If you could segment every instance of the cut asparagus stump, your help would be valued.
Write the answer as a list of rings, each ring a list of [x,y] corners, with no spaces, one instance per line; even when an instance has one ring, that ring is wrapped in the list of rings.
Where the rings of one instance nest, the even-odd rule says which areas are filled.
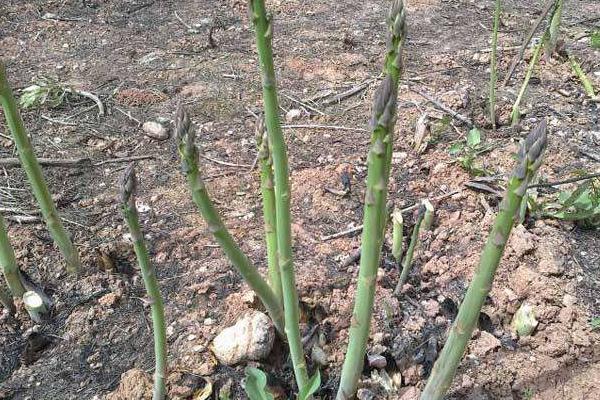
[[[183,171],[186,177],[193,200],[213,236],[234,266],[261,300],[279,332],[284,333],[283,309],[274,292],[269,285],[262,277],[256,268],[239,247],[223,223],[210,198],[204,182],[201,177],[198,165],[198,151],[194,142],[195,134],[186,111],[180,106],[177,112],[175,129],[178,142],[178,147]]]
[[[421,229],[424,231],[428,231],[432,229],[435,213],[435,209],[431,202],[427,199],[422,200],[422,204],[425,210],[422,223]]]
[[[402,214],[400,210],[395,210],[392,214],[392,223],[393,227],[392,236],[392,254],[398,265],[400,264],[403,251],[403,243],[404,239],[403,232],[403,218]]]
[[[135,195],[137,182],[133,164],[128,167],[123,176],[121,191],[121,198],[124,217],[129,228],[135,252],[151,307],[154,343],[155,357],[155,366],[153,396],[153,400],[164,400],[166,395],[167,355],[166,327],[163,302],[154,267],[150,260],[140,225],[139,218],[135,202]]]
[[[32,320],[38,323],[43,322],[44,318],[48,311],[43,299],[44,298],[34,291],[27,291],[23,294],[22,298],[24,305],[30,316]]]
[[[20,273],[13,249],[10,243],[5,223],[1,214],[0,217],[0,266],[9,289],[13,297],[22,297],[26,290],[25,289],[22,282]]]
[[[255,36],[262,77],[263,99],[266,128],[273,162],[273,172],[275,187],[274,194],[275,198],[276,228],[278,259],[282,286],[285,321],[285,331],[288,343],[296,381],[300,392],[304,391],[309,382],[306,362],[303,349],[299,324],[300,317],[293,262],[291,220],[290,208],[291,192],[286,144],[284,139],[279,116],[279,108],[272,47],[273,27],[272,17],[267,14],[264,0],[249,0],[251,19],[255,29]]]
[[[368,168],[364,210],[364,224],[361,249],[361,256],[357,288],[349,334],[349,342],[336,399],[345,400],[354,398],[363,367],[373,310],[377,274],[383,240],[384,224],[387,219],[386,198],[390,170],[394,128],[396,116],[398,84],[402,69],[402,50],[406,34],[405,9],[402,1],[396,0],[392,5],[388,19],[389,34],[383,81],[375,94],[371,127],[372,131],[371,146],[368,157]]]
[[[39,205],[46,224],[51,235],[66,261],[67,270],[72,273],[77,273],[80,268],[80,262],[79,255],[63,225],[46,183],[40,166],[36,158],[21,117],[17,108],[15,100],[7,80],[4,65],[0,61],[0,102],[4,110],[5,117],[13,137],[22,166],[27,175],[35,197]]]
[[[483,304],[490,291],[496,271],[502,256],[520,206],[523,197],[531,180],[541,164],[547,141],[546,130],[546,121],[544,121],[532,131],[521,145],[518,155],[518,163],[509,180],[507,190],[499,207],[499,211],[482,253],[478,267],[463,300],[456,318],[450,330],[449,336],[433,368],[431,375],[421,396],[421,400],[441,400],[451,384],[468,342],[474,330]]]

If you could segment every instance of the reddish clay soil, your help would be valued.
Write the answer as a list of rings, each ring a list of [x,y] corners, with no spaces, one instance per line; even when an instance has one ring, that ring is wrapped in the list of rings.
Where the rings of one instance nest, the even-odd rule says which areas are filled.
[[[0,325],[0,399],[149,399],[153,354],[149,308],[117,200],[119,178],[125,163],[96,163],[121,157],[151,155],[138,163],[142,222],[166,302],[170,372],[169,397],[189,400],[210,382],[214,395],[229,387],[232,399],[246,399],[240,385],[245,365],[221,366],[209,349],[213,338],[247,311],[261,307],[213,241],[193,205],[182,176],[173,139],[161,141],[145,135],[139,124],[151,120],[173,120],[176,106],[182,101],[203,133],[197,140],[205,157],[201,162],[210,192],[230,230],[253,261],[266,271],[258,172],[250,168],[256,156],[253,113],[261,112],[261,93],[257,59],[244,1],[73,0],[33,1],[0,1],[0,50],[15,91],[47,78],[96,94],[107,108],[103,117],[89,99],[70,96],[58,107],[45,106],[22,112],[39,158],[91,158],[95,165],[43,169],[58,205],[86,266],[78,279],[67,276],[62,259],[38,216],[21,168],[0,167],[0,204],[9,220],[9,231],[21,268],[52,297],[55,306],[49,322],[35,326],[22,310],[14,319],[4,313]],[[433,231],[423,233],[409,280],[401,297],[392,295],[398,276],[387,243],[379,275],[369,352],[385,356],[385,368],[365,367],[360,385],[362,398],[416,399],[425,382],[473,272],[498,205],[498,196],[464,187],[471,178],[447,152],[451,144],[464,139],[469,128],[456,121],[443,127],[438,121],[445,115],[410,88],[425,91],[479,124],[493,149],[475,160],[502,181],[511,171],[517,141],[543,117],[549,121],[549,145],[540,178],[554,180],[569,177],[574,170],[598,170],[600,134],[598,104],[589,101],[566,60],[543,58],[524,100],[521,131],[508,127],[510,109],[527,67],[521,62],[512,81],[498,92],[500,128],[493,132],[485,118],[493,0],[413,0],[409,2],[405,81],[401,84],[390,199],[399,208],[410,206],[420,199],[459,191],[438,202]],[[302,111],[289,124],[337,126],[333,128],[286,128],[290,156],[295,264],[301,301],[303,334],[314,333],[306,348],[312,370],[321,369],[323,384],[318,396],[333,399],[345,350],[358,266],[344,261],[361,246],[358,234],[323,241],[323,237],[361,224],[369,133],[365,131],[385,45],[384,20],[389,2],[362,1],[275,1],[268,2],[276,20],[274,45],[283,113]],[[600,399],[599,332],[592,330],[591,319],[600,316],[600,251],[597,232],[556,220],[527,218],[513,233],[476,331],[449,393],[448,399]],[[562,37],[600,91],[600,53],[590,47],[589,37],[600,11],[596,0],[582,0],[565,4]],[[546,2],[504,2],[500,40],[500,77],[501,81],[526,31]],[[269,359],[253,364],[268,372],[270,387],[283,398],[293,397],[293,376],[283,343],[277,343]],[[511,318],[523,301],[533,305],[540,324],[531,337],[517,339],[511,332]],[[422,154],[413,150],[414,123],[425,112],[438,128]],[[0,127],[0,157],[15,157],[15,150],[4,123]],[[365,89],[343,101],[326,104],[327,96],[364,83]],[[351,192],[343,198],[324,188],[342,190],[342,175],[350,177]],[[326,357],[319,366],[311,355],[317,345]],[[405,219],[408,233],[415,216],[408,212]],[[540,189],[540,196],[552,196],[554,189]],[[301,99],[317,111],[296,102]],[[15,222],[24,215],[29,223]]]

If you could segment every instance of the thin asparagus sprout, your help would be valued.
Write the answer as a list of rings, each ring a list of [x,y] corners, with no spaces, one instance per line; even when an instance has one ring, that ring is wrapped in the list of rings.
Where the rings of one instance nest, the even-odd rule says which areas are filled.
[[[177,111],[176,122],[176,133],[183,172],[186,176],[193,200],[212,234],[230,261],[261,300],[271,317],[277,330],[283,334],[284,330],[283,310],[274,292],[268,284],[261,276],[257,269],[239,247],[223,223],[209,196],[207,189],[201,177],[198,165],[198,149],[194,143],[195,133],[191,126],[191,122],[185,110],[180,106]]]
[[[427,231],[431,230],[433,225],[433,222],[435,214],[435,209],[431,202],[427,199],[425,199],[421,202],[425,209],[425,211],[421,228],[422,230]]]
[[[524,95],[536,64],[538,63],[541,55],[541,50],[543,46],[544,40],[541,40],[536,46],[531,60],[527,70],[525,78],[519,92],[517,99],[513,105],[511,115],[512,125],[514,126],[519,123],[521,116],[520,108],[520,104]]]
[[[80,268],[80,262],[79,255],[63,225],[46,183],[40,166],[36,158],[21,117],[17,108],[15,100],[7,80],[4,65],[0,61],[0,102],[4,110],[5,117],[12,134],[23,168],[27,175],[35,197],[39,205],[49,231],[66,261],[67,270],[72,273],[77,273]]]
[[[560,28],[560,24],[562,16],[563,0],[556,0],[554,11],[553,11],[550,23],[549,30],[547,45],[545,49],[546,56],[549,57],[553,54],[556,49]]]
[[[495,6],[493,28],[491,50],[492,48],[490,63],[490,67],[489,106],[490,118],[494,131],[496,128],[496,115],[495,111],[496,105],[496,96],[497,72],[497,51],[498,33],[501,10],[501,0],[495,0]]]
[[[16,310],[16,308],[11,293],[3,286],[5,285],[0,284],[0,303],[2,303],[7,310],[8,310],[9,314],[15,314]]]
[[[400,210],[395,210],[392,214],[392,223],[393,227],[392,236],[392,254],[398,265],[400,264],[401,258],[403,251],[403,243],[404,239],[403,232],[403,218],[402,214]]]
[[[421,205],[418,212],[417,219],[414,226],[412,231],[410,243],[405,256],[402,262],[402,268],[400,276],[398,282],[394,291],[394,294],[399,295],[408,277],[412,264],[415,249],[418,243],[419,239],[420,232],[424,223],[424,219],[427,212],[425,205]]]
[[[153,396],[153,400],[162,400],[166,398],[167,358],[166,326],[163,301],[156,276],[155,268],[150,259],[141,228],[135,201],[137,182],[133,163],[126,170],[123,176],[121,188],[121,196],[123,215],[128,226],[147,294],[150,300],[154,340],[155,366]]]
[[[573,70],[581,82],[587,95],[593,99],[596,97],[594,89],[592,83],[583,70],[577,60],[573,55],[569,54],[569,58],[570,64]]]
[[[290,207],[291,190],[289,180],[289,171],[286,146],[280,122],[277,89],[272,50],[273,24],[271,15],[267,15],[265,4],[263,0],[250,0],[249,4],[252,22],[255,28],[255,36],[262,76],[263,98],[265,120],[273,162],[273,169],[275,185],[275,200],[277,244],[280,272],[282,285],[285,320],[285,329],[295,376],[299,391],[302,392],[304,388],[309,382],[306,362],[300,334],[298,297],[294,273]]]
[[[275,204],[274,181],[272,166],[273,161],[263,120],[259,118],[257,126],[257,136],[258,156],[260,167],[261,185],[261,189],[263,201],[263,215],[266,240],[269,277],[269,282],[279,302],[283,305],[283,296],[281,278],[277,254],[276,210]]]
[[[1,214],[0,217],[0,266],[2,269],[8,287],[13,297],[22,297],[25,291],[21,278],[20,273],[13,249],[10,243],[5,223]]]
[[[349,333],[349,343],[342,371],[340,384],[337,394],[337,400],[346,400],[354,397],[362,370],[373,310],[377,271],[379,264],[385,224],[387,220],[386,198],[390,170],[394,128],[396,116],[398,83],[402,70],[402,50],[406,35],[405,12],[403,1],[395,0],[392,5],[388,18],[389,36],[384,71],[385,77],[375,95],[373,109],[371,146],[368,159],[367,187],[365,196],[364,219],[360,266],[356,295]]]
[[[421,400],[441,400],[451,384],[451,383],[469,340],[476,325],[482,306],[491,289],[496,270],[501,259],[522,199],[532,178],[542,163],[544,151],[547,143],[546,128],[546,123],[544,119],[528,136],[522,143],[518,155],[518,163],[509,180],[507,190],[499,207],[499,211],[494,224],[482,253],[479,266],[466,293],[445,345],[435,364],[428,382],[421,396]]]

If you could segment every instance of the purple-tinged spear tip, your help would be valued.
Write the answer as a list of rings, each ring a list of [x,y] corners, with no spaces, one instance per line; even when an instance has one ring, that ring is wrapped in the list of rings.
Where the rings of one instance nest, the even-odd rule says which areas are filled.
[[[182,104],[179,104],[177,110],[175,125],[175,132],[179,143],[183,144],[188,148],[193,145],[194,139],[194,133],[192,128],[191,130],[191,121],[185,109]]]
[[[121,199],[124,204],[129,204],[134,202],[135,193],[137,188],[137,179],[135,171],[135,164],[131,163],[127,168],[124,173],[122,177],[121,184]]]
[[[522,143],[519,149],[518,158],[518,164],[513,173],[516,178],[523,180],[530,179],[540,166],[543,158],[543,154],[547,144],[547,123],[545,119],[543,119],[540,124],[533,129]]]

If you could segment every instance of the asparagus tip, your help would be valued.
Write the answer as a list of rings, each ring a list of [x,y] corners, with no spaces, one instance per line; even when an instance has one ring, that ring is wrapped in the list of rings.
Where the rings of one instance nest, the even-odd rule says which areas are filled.
[[[137,188],[137,178],[135,172],[135,164],[131,163],[127,168],[124,173],[122,177],[121,186],[121,199],[124,204],[130,203],[134,196]]]
[[[191,121],[187,112],[181,103],[180,103],[177,108],[175,127],[176,136],[181,143],[185,143],[188,148],[190,144],[193,144],[194,137],[193,130],[189,128],[191,128]]]

